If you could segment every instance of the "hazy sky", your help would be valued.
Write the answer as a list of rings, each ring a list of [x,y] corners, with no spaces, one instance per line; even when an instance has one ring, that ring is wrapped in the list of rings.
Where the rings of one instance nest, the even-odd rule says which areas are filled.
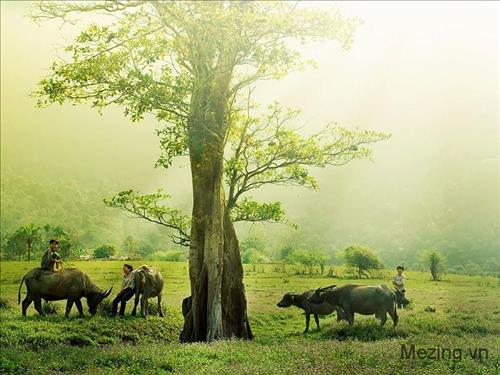
[[[267,200],[283,198],[285,207],[293,218],[315,214],[332,218],[332,223],[359,219],[353,212],[360,216],[379,210],[381,216],[406,214],[425,201],[436,182],[450,181],[469,193],[454,203],[458,207],[480,206],[497,214],[500,209],[498,188],[500,139],[498,120],[499,96],[499,4],[494,2],[350,2],[339,4],[347,15],[360,17],[364,21],[356,33],[352,49],[344,53],[336,43],[320,43],[304,46],[304,56],[318,60],[319,68],[292,74],[284,80],[259,83],[254,99],[265,104],[274,100],[304,110],[300,120],[308,123],[307,129],[318,128],[334,120],[345,126],[387,131],[392,134],[391,140],[375,145],[375,163],[360,161],[343,167],[317,171],[322,188],[318,193],[291,188],[279,193],[277,189],[269,189],[262,194]],[[185,202],[190,200],[185,188],[190,182],[187,162],[179,162],[168,172],[152,169],[158,154],[158,143],[154,133],[155,121],[150,119],[133,125],[118,108],[105,109],[103,117],[85,106],[54,105],[46,109],[36,109],[29,95],[57,57],[57,51],[71,35],[71,29],[60,29],[53,21],[37,25],[25,16],[30,3],[1,1],[1,172],[38,175],[45,174],[95,183],[104,177],[118,188],[138,187],[145,192],[162,186]],[[401,212],[385,212],[383,202],[372,202],[367,191],[392,200],[396,195],[401,207]],[[310,2],[310,6],[324,6],[324,2]]]

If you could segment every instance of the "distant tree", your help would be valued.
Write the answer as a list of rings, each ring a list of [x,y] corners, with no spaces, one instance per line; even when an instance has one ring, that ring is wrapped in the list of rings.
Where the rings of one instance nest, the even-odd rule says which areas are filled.
[[[432,277],[434,281],[440,280],[441,275],[445,268],[445,264],[446,260],[445,256],[441,254],[438,250],[423,250],[420,255],[422,263],[428,268],[431,273]]]
[[[357,269],[358,277],[361,278],[362,276],[369,277],[368,273],[372,270],[380,269],[383,267],[382,263],[379,258],[378,254],[373,250],[367,247],[358,245],[352,245],[343,250],[343,254],[346,264],[356,269]]]
[[[315,253],[316,261],[319,266],[320,266],[321,274],[325,273],[324,272],[325,265],[326,265],[328,261],[328,257],[325,253],[321,252],[317,252],[319,253]]]
[[[128,255],[136,255],[138,252],[138,244],[133,237],[133,236],[128,235],[130,236],[127,236],[123,243],[122,247],[123,251],[124,252]]]
[[[241,250],[244,251],[248,249],[256,249],[260,251],[264,250],[265,246],[263,239],[257,236],[253,235],[246,237],[245,239],[241,241],[240,246]]]
[[[116,250],[114,246],[109,244],[105,244],[98,247],[94,250],[94,257],[98,259],[109,259],[111,256],[115,254]]]
[[[281,248],[279,252],[279,259],[284,262],[290,262],[292,261],[295,250],[292,246],[284,246],[286,247]]]
[[[321,270],[321,274],[325,273],[324,272],[324,268],[327,262],[328,258],[325,253],[314,251],[296,251],[289,247],[285,247],[280,254],[283,258],[284,261],[291,261],[303,265],[308,271],[312,275],[314,266],[319,266]]]
[[[141,258],[145,258],[150,256],[155,252],[155,248],[149,243],[145,242],[140,244],[139,243],[137,255],[139,255]]]
[[[17,258],[20,261],[26,250],[25,244],[20,236],[16,234],[17,231],[12,234],[7,236],[4,242],[4,248],[3,252],[6,259],[13,259]]]
[[[241,257],[242,261],[242,263],[247,264],[252,264],[269,263],[270,259],[264,252],[254,248],[249,248],[243,252]]]
[[[305,269],[308,269],[310,275],[311,274],[313,273],[313,268],[316,263],[316,259],[315,254],[309,251],[296,251],[293,256],[294,261],[304,266]]]
[[[265,245],[264,241],[259,236],[252,235],[245,238],[240,244],[240,252],[242,263],[248,264],[253,263],[253,264],[260,263],[265,263],[270,261],[269,256],[266,255],[264,251]]]
[[[41,237],[41,227],[37,226],[31,222],[30,224],[24,225],[20,227],[13,233],[8,237],[7,244],[7,254],[12,254],[12,257],[18,256],[18,260],[21,260],[21,256],[27,253],[28,261],[31,260],[31,256],[32,252],[36,246],[40,243]]]

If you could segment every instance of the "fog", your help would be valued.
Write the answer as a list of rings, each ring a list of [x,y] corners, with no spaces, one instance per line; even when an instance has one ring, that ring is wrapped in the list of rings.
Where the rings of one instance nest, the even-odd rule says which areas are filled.
[[[374,146],[374,161],[355,161],[343,166],[314,171],[321,188],[315,191],[278,187],[267,188],[254,195],[264,201],[282,200],[289,220],[300,225],[298,230],[282,224],[238,225],[239,236],[258,235],[264,237],[272,250],[288,241],[299,242],[301,246],[332,252],[354,243],[365,244],[381,252],[386,263],[415,262],[413,255],[424,248],[439,248],[451,258],[469,256],[479,264],[500,259],[500,138],[498,120],[499,96],[499,4],[492,2],[479,3],[453,2],[350,2],[340,4],[346,15],[359,17],[364,21],[355,34],[352,48],[345,52],[335,43],[317,43],[300,46],[303,57],[317,60],[318,68],[290,74],[286,79],[258,83],[253,100],[265,104],[276,100],[284,105],[301,109],[300,122],[306,132],[316,130],[333,121],[348,127],[390,132],[391,138]],[[133,187],[147,193],[162,187],[173,195],[173,204],[190,211],[190,178],[188,161],[180,159],[168,170],[153,168],[159,154],[159,144],[154,129],[159,125],[150,117],[136,124],[124,117],[120,107],[106,108],[101,116],[86,106],[56,105],[43,109],[35,108],[35,100],[29,96],[60,53],[60,47],[72,36],[72,27],[60,29],[56,23],[49,22],[38,25],[25,16],[31,5],[26,2],[1,2],[1,170],[3,183],[8,184],[12,176],[27,176],[42,182],[75,183],[83,189],[109,191],[108,196],[120,190]],[[114,212],[117,226],[128,218],[118,211]],[[326,6],[322,3],[310,2],[308,6]],[[2,225],[7,220],[2,213]]]

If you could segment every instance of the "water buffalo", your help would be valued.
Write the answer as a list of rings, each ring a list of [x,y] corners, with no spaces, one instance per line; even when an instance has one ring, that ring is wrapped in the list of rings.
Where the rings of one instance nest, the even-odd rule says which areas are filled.
[[[40,315],[44,315],[41,305],[41,299],[48,301],[67,300],[65,316],[68,317],[74,302],[77,308],[81,317],[84,315],[81,300],[82,296],[86,298],[90,314],[94,315],[100,302],[111,293],[112,287],[106,291],[103,291],[92,282],[87,274],[75,268],[67,268],[57,272],[43,270],[39,268],[35,268],[26,274],[21,281],[18,292],[18,303],[20,303],[21,297],[21,288],[24,281],[28,290],[26,296],[22,303],[22,315],[26,317],[26,311],[30,304],[34,301],[35,308]]]
[[[162,317],[164,316],[161,304],[162,293],[164,282],[161,273],[146,266],[141,266],[134,275],[135,291],[135,297],[134,308],[131,315],[136,315],[137,307],[140,297],[141,305],[141,316],[147,316],[148,299],[150,298],[157,297],[159,315]]]
[[[306,318],[306,325],[304,333],[307,333],[309,329],[310,319],[310,315],[313,313],[318,330],[320,328],[319,319],[319,315],[326,315],[330,314],[334,311],[337,311],[337,322],[345,318],[343,312],[338,308],[326,302],[315,304],[311,303],[309,300],[316,290],[309,290],[301,294],[291,293],[285,294],[280,302],[276,305],[281,308],[285,308],[294,305],[304,310]],[[320,289],[322,290],[327,290],[336,286],[333,286]]]
[[[310,303],[323,305],[325,302],[333,306],[341,308],[345,314],[346,318],[351,326],[354,324],[354,313],[366,315],[374,315],[381,320],[381,327],[385,324],[387,318],[386,314],[389,313],[393,321],[394,327],[398,324],[398,317],[396,309],[396,297],[393,291],[385,285],[375,286],[360,286],[349,284],[328,289],[317,289],[310,298]]]

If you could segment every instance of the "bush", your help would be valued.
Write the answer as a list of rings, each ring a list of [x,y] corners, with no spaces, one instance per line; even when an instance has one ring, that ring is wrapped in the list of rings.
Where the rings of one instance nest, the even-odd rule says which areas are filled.
[[[0,309],[7,309],[11,308],[11,306],[8,300],[4,298],[0,297]]]
[[[67,341],[69,345],[74,346],[84,347],[85,346],[97,346],[96,342],[91,338],[85,335],[78,334],[74,334],[69,336],[68,336],[66,340]]]
[[[109,244],[105,244],[98,247],[94,250],[94,258],[99,259],[108,259],[117,252],[114,246]]]
[[[60,306],[52,302],[44,302],[42,306],[42,310],[44,314],[49,315],[56,315],[59,313],[60,307]]]
[[[108,299],[105,299],[99,304],[98,309],[98,313],[104,316],[112,316],[112,301]]]
[[[159,313],[157,303],[153,303],[149,302],[148,304],[147,313],[149,315],[159,315]],[[163,303],[162,302],[161,306],[164,313],[165,313],[166,309]]]

